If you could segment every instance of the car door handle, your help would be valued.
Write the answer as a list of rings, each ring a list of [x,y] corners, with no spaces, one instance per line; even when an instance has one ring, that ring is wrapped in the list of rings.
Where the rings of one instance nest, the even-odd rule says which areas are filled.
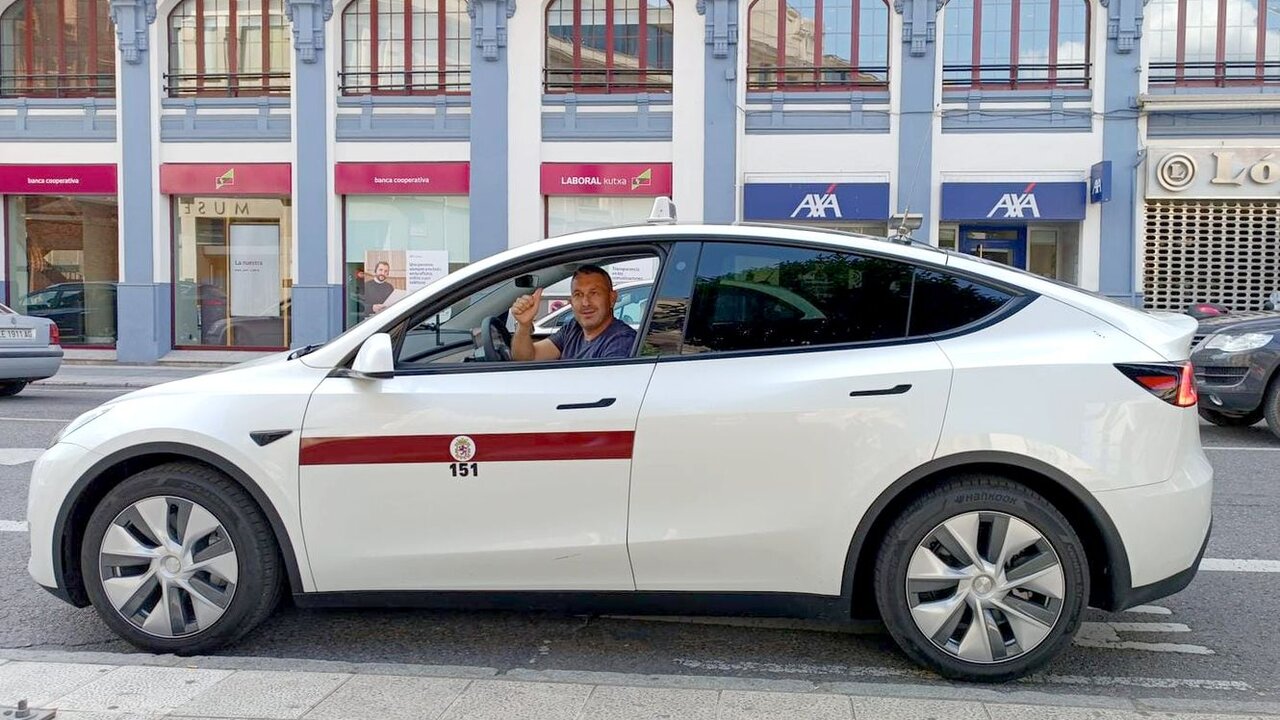
[[[559,410],[593,409],[610,407],[616,402],[616,398],[603,398],[595,402],[589,403],[573,403],[561,404],[556,407]]]
[[[910,390],[912,386],[911,384],[900,384],[890,388],[880,389],[876,390],[856,391],[850,392],[850,397],[860,397],[879,396],[904,394]]]

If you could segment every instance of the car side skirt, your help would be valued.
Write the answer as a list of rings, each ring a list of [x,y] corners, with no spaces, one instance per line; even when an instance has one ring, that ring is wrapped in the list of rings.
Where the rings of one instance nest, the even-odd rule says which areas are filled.
[[[345,608],[349,607],[535,611],[581,614],[598,614],[739,616],[851,621],[847,597],[792,593],[736,592],[727,593],[655,591],[503,591],[345,591],[336,592],[294,593],[293,600],[297,606],[307,608]]]

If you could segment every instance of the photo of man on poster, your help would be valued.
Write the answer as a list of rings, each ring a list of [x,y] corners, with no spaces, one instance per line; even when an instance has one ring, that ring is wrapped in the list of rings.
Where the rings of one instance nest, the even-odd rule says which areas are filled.
[[[363,287],[362,300],[366,315],[374,314],[383,310],[395,288],[388,280],[390,269],[389,263],[380,260],[374,264],[372,275],[366,269]]]

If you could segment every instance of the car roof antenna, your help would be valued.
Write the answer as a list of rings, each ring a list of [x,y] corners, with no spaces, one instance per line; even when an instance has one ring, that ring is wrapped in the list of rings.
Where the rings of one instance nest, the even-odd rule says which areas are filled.
[[[647,220],[648,224],[675,224],[677,215],[675,204],[669,197],[660,196],[655,198],[651,213]]]

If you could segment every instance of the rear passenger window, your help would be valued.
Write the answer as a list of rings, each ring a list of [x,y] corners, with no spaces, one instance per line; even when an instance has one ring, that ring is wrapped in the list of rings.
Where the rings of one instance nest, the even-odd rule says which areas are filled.
[[[949,273],[933,270],[917,269],[915,283],[909,334],[915,336],[945,333],[980,320],[996,312],[1013,298],[1011,294]]]
[[[704,245],[696,280],[683,353],[772,349],[899,339],[905,337],[912,269],[903,263],[847,253],[780,246],[709,242]]]

